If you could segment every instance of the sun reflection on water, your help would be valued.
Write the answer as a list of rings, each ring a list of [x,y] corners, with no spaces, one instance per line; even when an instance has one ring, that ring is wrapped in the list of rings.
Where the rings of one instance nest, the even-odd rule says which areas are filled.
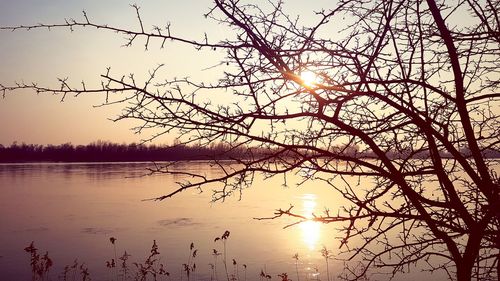
[[[300,224],[302,235],[303,242],[306,244],[311,251],[316,249],[316,245],[320,237],[320,223],[312,221],[307,221]],[[305,194],[301,197],[303,204],[303,215],[307,218],[311,219],[313,214],[316,206],[316,195],[312,194]]]

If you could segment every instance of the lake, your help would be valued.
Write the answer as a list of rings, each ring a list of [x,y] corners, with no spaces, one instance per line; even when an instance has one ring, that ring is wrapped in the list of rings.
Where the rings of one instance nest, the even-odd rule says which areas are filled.
[[[334,226],[308,222],[285,229],[282,228],[293,221],[290,217],[273,220],[255,220],[254,217],[270,217],[276,208],[287,208],[292,204],[297,212],[307,215],[322,212],[326,206],[333,211],[342,205],[342,197],[319,182],[308,182],[298,187],[294,186],[300,177],[291,174],[288,179],[289,187],[283,187],[283,176],[265,180],[257,178],[252,188],[243,191],[241,198],[234,196],[223,202],[211,203],[211,189],[218,186],[209,186],[201,193],[196,190],[189,190],[160,202],[142,200],[163,195],[175,189],[182,177],[166,174],[142,176],[152,163],[36,163],[32,164],[0,164],[0,271],[2,280],[31,280],[29,255],[23,249],[33,241],[41,253],[48,252],[54,263],[50,273],[51,280],[57,280],[65,265],[71,265],[75,259],[88,266],[92,280],[111,280],[114,272],[106,267],[105,262],[115,257],[115,247],[118,257],[126,250],[131,256],[129,262],[143,262],[149,254],[154,239],[159,247],[160,261],[171,274],[171,280],[179,280],[182,272],[182,264],[187,262],[192,241],[198,253],[194,260],[198,268],[190,280],[209,280],[214,273],[208,263],[214,263],[213,249],[223,252],[223,244],[213,239],[221,236],[226,230],[230,231],[226,250],[229,275],[237,269],[240,278],[244,274],[243,263],[247,266],[246,274],[249,280],[258,280],[260,271],[264,270],[276,280],[279,273],[287,272],[290,278],[296,280],[295,261],[292,257],[295,253],[299,254],[298,268],[301,280],[316,279],[326,280],[326,265],[320,251],[324,245],[335,255],[340,242],[339,235]],[[178,164],[176,168],[186,171],[200,172],[213,176],[216,172],[208,163],[200,161]],[[341,274],[343,263],[334,259],[329,261],[329,269],[332,276]],[[218,279],[225,280],[225,272],[220,255],[216,261]],[[116,237],[115,246],[110,243],[109,237]],[[237,262],[237,268],[233,267],[232,259]]]

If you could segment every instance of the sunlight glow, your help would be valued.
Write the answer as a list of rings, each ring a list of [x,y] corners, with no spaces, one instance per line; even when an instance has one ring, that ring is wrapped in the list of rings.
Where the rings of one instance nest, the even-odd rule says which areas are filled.
[[[317,222],[311,221],[307,221],[300,224],[300,227],[302,231],[302,238],[304,242],[310,250],[314,250],[319,239],[320,235],[320,224]],[[314,212],[316,205],[316,195],[312,194],[306,194],[302,197],[303,203],[303,213],[308,219],[312,218],[312,213]]]
[[[311,87],[318,83],[317,78],[317,77],[315,73],[310,71],[305,71],[300,74],[300,77],[304,86],[309,87]]]

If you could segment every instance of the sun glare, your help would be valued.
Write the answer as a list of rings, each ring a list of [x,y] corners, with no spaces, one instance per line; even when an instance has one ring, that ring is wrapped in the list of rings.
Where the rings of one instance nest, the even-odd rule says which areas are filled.
[[[314,250],[319,239],[320,235],[320,226],[318,222],[312,221],[307,221],[300,224],[300,227],[302,231],[302,237],[304,242],[310,250]],[[316,205],[316,196],[312,194],[306,194],[302,197],[303,201],[303,208],[304,214],[308,219],[312,218],[312,213],[314,212]]]
[[[317,77],[315,73],[310,71],[305,71],[301,73],[300,77],[304,86],[309,87],[314,86],[316,83],[317,85]]]

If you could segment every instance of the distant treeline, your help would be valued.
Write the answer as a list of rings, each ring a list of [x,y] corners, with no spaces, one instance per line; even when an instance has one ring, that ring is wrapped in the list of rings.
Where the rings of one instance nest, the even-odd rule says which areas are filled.
[[[263,148],[257,148],[247,149],[236,147],[231,148],[225,144],[212,144],[208,146],[199,146],[193,145],[189,146],[180,144],[171,146],[164,145],[124,144],[119,144],[103,141],[99,141],[84,145],[73,145],[69,143],[58,145],[52,145],[20,144],[14,143],[6,147],[0,144],[0,163],[21,162],[114,162],[159,161],[196,160],[243,158],[251,153],[253,155],[269,155],[273,151]],[[336,148],[344,154],[360,158],[376,158],[376,155],[370,151],[366,151],[360,152],[357,147],[351,147],[347,148]],[[429,153],[425,151],[421,151],[417,153],[406,152],[386,152],[390,158],[404,158],[409,157],[417,159],[429,158]],[[485,157],[490,158],[500,158],[500,151],[490,149],[484,152]],[[466,156],[470,155],[467,149],[462,149],[461,153]],[[446,158],[452,158],[451,155],[443,153],[442,156]]]
[[[239,157],[246,152],[242,149],[235,148],[229,149],[228,145],[220,144],[216,144],[209,146],[192,146],[180,145],[168,146],[164,145],[124,144],[119,144],[102,141],[98,141],[85,145],[73,145],[69,143],[58,145],[52,145],[20,144],[14,143],[6,148],[0,144],[0,161],[5,163],[10,162],[117,162],[140,161],[164,161],[187,160],[226,159],[230,159],[237,155]]]

